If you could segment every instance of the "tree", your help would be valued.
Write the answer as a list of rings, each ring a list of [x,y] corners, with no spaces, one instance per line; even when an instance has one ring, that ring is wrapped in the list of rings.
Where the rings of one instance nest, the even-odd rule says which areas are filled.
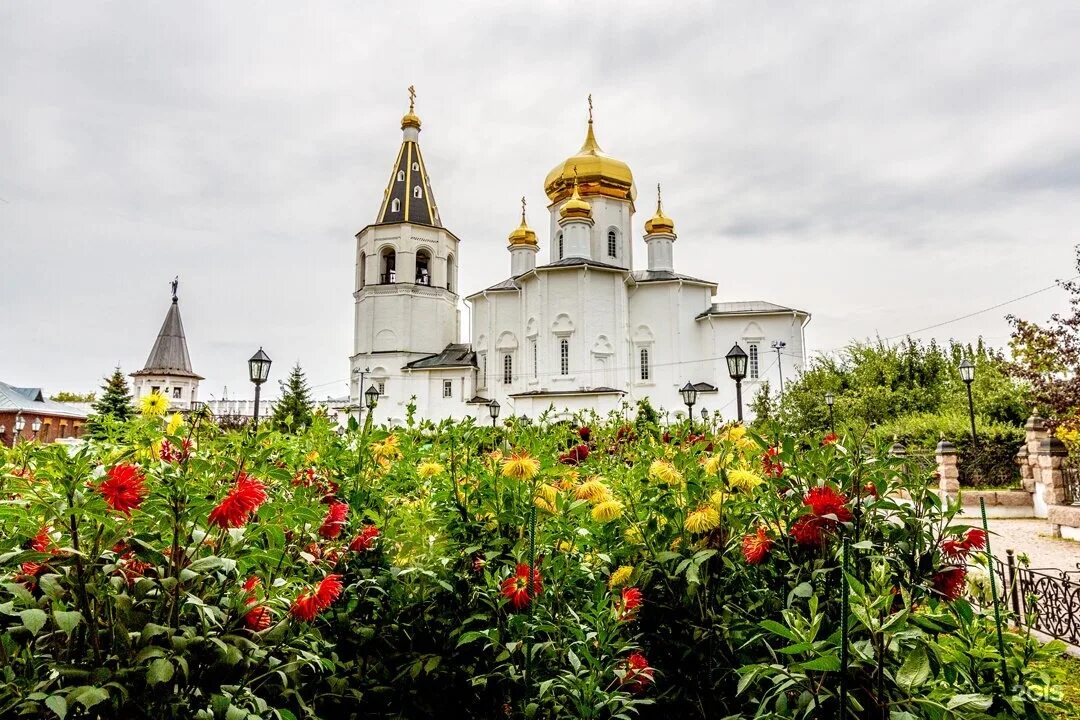
[[[766,380],[761,383],[759,389],[749,406],[749,410],[754,416],[754,426],[756,427],[772,420],[776,414],[779,398],[773,396],[771,390],[770,383]]]
[[[1010,368],[1014,375],[1030,384],[1037,410],[1048,417],[1056,425],[1076,426],[1080,420],[1080,284],[1075,279],[1058,282],[1069,294],[1070,312],[1066,315],[1054,313],[1045,326],[1010,315],[1007,320],[1014,326],[1010,344],[1014,361]],[[1080,274],[1080,245],[1075,248],[1077,270]]]
[[[50,396],[49,400],[56,402],[71,403],[88,403],[95,401],[95,393],[91,392],[87,393],[79,393],[67,391],[60,391]]]
[[[291,430],[296,431],[310,426],[313,418],[313,403],[311,399],[305,375],[298,361],[286,381],[279,381],[281,396],[276,404],[270,421],[273,427],[284,432]]]
[[[87,433],[91,438],[100,439],[106,436],[106,426],[111,423],[123,423],[129,420],[134,413],[133,402],[125,376],[118,365],[111,376],[107,378],[103,386],[101,398],[93,403],[93,413],[87,418]]]

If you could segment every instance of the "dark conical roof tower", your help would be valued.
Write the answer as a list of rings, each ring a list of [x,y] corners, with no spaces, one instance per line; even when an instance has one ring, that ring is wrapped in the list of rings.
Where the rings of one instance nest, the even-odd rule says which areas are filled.
[[[417,141],[421,126],[420,119],[415,113],[415,90],[410,86],[410,100],[409,111],[402,119],[403,140],[398,153],[390,179],[385,191],[376,222],[380,224],[395,223],[412,223],[442,228],[437,207],[434,200],[427,170]]]
[[[178,278],[171,282],[172,290],[172,302],[143,369],[131,374],[134,376],[145,375],[166,375],[204,379],[193,372],[178,304],[177,288]]]

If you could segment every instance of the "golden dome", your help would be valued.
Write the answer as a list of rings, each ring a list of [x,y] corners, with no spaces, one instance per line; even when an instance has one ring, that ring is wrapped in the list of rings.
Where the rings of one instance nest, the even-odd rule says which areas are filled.
[[[674,234],[674,220],[663,214],[660,192],[660,186],[658,183],[657,188],[657,208],[653,217],[646,221],[645,228],[647,234]]]
[[[585,196],[598,195],[633,201],[636,197],[636,189],[631,171],[627,164],[604,153],[598,145],[594,135],[590,96],[590,113],[586,138],[578,153],[568,158],[550,171],[545,180],[545,192],[551,202],[559,202],[570,195],[574,177],[574,167],[578,169],[581,192]]]
[[[575,167],[571,196],[560,208],[560,217],[564,219],[591,219],[591,204],[583,200],[579,192],[579,187],[576,168]]]
[[[538,244],[536,233],[527,225],[525,217],[525,199],[523,196],[522,203],[521,224],[509,234],[508,241],[511,246],[537,246]]]
[[[421,126],[420,118],[414,112],[415,97],[416,95],[414,87],[410,86],[408,90],[410,97],[409,111],[403,117],[401,123],[401,129],[403,130],[409,127],[419,130]]]

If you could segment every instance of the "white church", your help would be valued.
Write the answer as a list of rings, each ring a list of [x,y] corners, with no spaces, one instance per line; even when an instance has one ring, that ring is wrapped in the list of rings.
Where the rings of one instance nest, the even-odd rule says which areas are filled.
[[[646,268],[635,269],[634,254],[641,251],[635,231],[636,185],[629,165],[603,152],[595,137],[591,107],[584,142],[579,151],[557,164],[546,176],[548,242],[542,252],[538,234],[527,224],[523,202],[521,222],[508,236],[509,270],[506,280],[463,296],[470,308],[469,342],[461,342],[460,239],[442,223],[418,140],[421,124],[412,102],[401,122],[403,138],[375,221],[356,234],[354,353],[350,359],[352,403],[363,404],[363,392],[373,386],[381,393],[374,418],[387,422],[403,421],[408,403],[415,402],[418,416],[432,419],[471,416],[487,422],[489,401],[498,400],[503,418],[512,415],[535,417],[552,408],[559,415],[590,408],[603,414],[646,397],[657,411],[686,412],[678,390],[689,382],[698,390],[696,410],[719,411],[726,420],[736,417],[735,383],[729,377],[725,357],[736,343],[748,354],[747,375],[741,386],[744,408],[767,380],[775,392],[782,378],[793,378],[805,361],[805,328],[811,317],[806,311],[762,301],[721,301],[716,282],[676,272],[675,245],[696,242],[692,239],[677,240],[674,220],[663,212],[658,189],[656,212],[643,223]]]

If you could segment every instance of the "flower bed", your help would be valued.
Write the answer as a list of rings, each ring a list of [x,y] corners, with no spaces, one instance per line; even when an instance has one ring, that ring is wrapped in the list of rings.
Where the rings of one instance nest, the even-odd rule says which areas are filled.
[[[966,565],[982,558],[982,531],[950,523],[953,513],[901,459],[864,457],[838,440],[767,443],[738,427],[696,436],[592,417],[588,428],[521,422],[496,431],[467,423],[415,424],[395,429],[354,427],[340,436],[321,420],[301,436],[223,431],[205,419],[163,419],[150,407],[145,416],[74,452],[55,446],[21,445],[0,455],[0,662],[0,716],[244,718],[257,717],[837,717],[842,702],[851,718],[1045,717],[1038,690],[1052,680],[1030,663],[1056,652],[1005,629],[999,641],[992,615],[966,601]]]

